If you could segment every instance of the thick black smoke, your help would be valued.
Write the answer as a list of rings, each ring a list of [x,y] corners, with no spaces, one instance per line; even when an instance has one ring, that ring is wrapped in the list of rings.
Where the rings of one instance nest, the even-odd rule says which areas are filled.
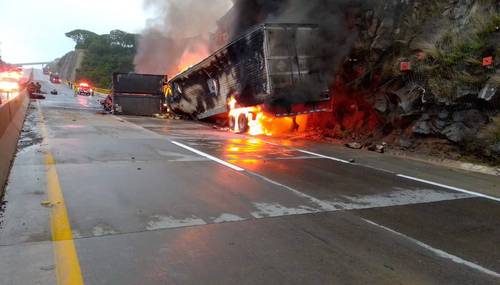
[[[233,29],[230,33],[233,39],[252,27],[264,23],[290,23],[317,24],[319,32],[312,39],[308,39],[315,48],[314,55],[322,59],[311,69],[321,71],[330,86],[334,83],[337,70],[351,52],[359,36],[357,22],[362,12],[373,7],[375,1],[361,0],[233,0],[234,4],[231,18],[235,19]],[[285,105],[303,101],[319,99],[321,92],[317,84],[309,83],[305,85],[298,85],[278,103]]]
[[[270,21],[272,16],[278,17],[286,8],[289,4],[289,0],[233,0],[234,5],[232,11],[235,15],[232,17],[232,30],[228,31],[233,39],[237,37],[252,27],[261,23]]]
[[[209,45],[210,34],[217,28],[217,20],[225,14],[232,5],[231,0],[213,0],[209,1],[199,0],[144,0],[144,8],[153,13],[154,17],[148,20],[146,29],[140,34],[138,51],[134,61],[136,71],[142,73],[165,74],[174,75],[187,64],[193,64],[210,54]]]
[[[327,72],[330,80],[333,80],[336,69],[346,56],[350,54],[354,44],[358,37],[358,31],[356,25],[357,18],[361,12],[370,8],[375,4],[369,4],[377,1],[359,0],[233,0],[234,4],[235,21],[232,33],[233,38],[236,37],[253,26],[266,22],[271,23],[298,23],[317,24],[319,27],[319,34],[314,40],[313,46],[318,47],[316,51],[323,59],[319,68]]]
[[[316,69],[323,70],[330,83],[333,82],[336,70],[346,56],[350,53],[358,35],[356,24],[356,19],[360,11],[367,9],[369,4],[377,1],[359,0],[215,0],[211,1],[197,0],[145,0],[145,7],[156,12],[156,17],[150,20],[140,39],[138,52],[135,59],[136,72],[176,75],[186,58],[194,58],[200,60],[222,45],[242,34],[253,26],[266,22],[289,23],[311,23],[319,25],[319,33],[316,38],[312,39],[317,55],[323,57]],[[219,40],[214,44],[213,32],[219,28],[214,37]]]

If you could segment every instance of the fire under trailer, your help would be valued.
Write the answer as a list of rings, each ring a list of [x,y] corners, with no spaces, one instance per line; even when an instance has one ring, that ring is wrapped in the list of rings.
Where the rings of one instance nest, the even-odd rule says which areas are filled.
[[[229,111],[229,101],[234,98],[237,102],[237,107],[262,106],[262,110],[276,117],[293,116],[307,113],[329,111],[330,107],[330,94],[321,56],[314,44],[318,36],[318,29],[316,25],[302,24],[274,24],[260,25],[217,51],[207,58],[171,79],[169,83],[169,91],[166,95],[166,100],[170,110],[176,113],[187,115],[200,120],[212,117],[227,116]],[[246,125],[248,118],[229,118],[230,120]],[[235,127],[241,130],[246,126]]]

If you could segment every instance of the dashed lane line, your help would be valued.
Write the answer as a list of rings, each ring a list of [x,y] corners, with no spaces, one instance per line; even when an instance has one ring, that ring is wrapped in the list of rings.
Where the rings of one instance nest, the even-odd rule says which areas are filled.
[[[181,143],[176,141],[169,141],[172,143],[187,150],[225,166],[231,169],[248,174],[250,176],[252,176],[290,192],[297,196],[305,199],[309,201],[317,207],[310,212],[327,212],[336,211],[340,209],[346,209],[346,206],[338,204],[338,205],[330,201],[324,201],[302,192],[298,190],[274,180],[259,174],[242,168],[206,153]],[[310,152],[309,152],[309,154],[315,154]],[[400,203],[397,205],[401,205]]]
[[[370,220],[362,219],[367,223],[374,226],[389,232],[405,239],[427,250],[432,252],[438,256],[442,258],[450,260],[456,263],[464,265],[470,268],[488,275],[498,278],[500,278],[500,273],[491,270],[483,267],[475,263],[468,261],[439,249],[437,249],[425,243],[410,237],[402,233],[396,231],[392,229],[376,223]]]
[[[292,148],[290,148],[304,153],[322,158],[331,160],[352,165],[365,167],[379,171],[394,175],[401,178],[414,181],[431,185],[450,190],[460,192],[487,199],[495,201],[500,202],[500,198],[473,191],[467,190],[462,188],[456,187],[419,178],[397,173],[384,169],[362,164],[354,163],[338,158],[317,153],[301,149]],[[278,146],[278,144],[261,140],[263,142],[269,144]]]
[[[244,171],[244,169],[233,164],[227,162],[218,158],[208,154],[195,149],[184,144],[180,143],[176,141],[169,141],[172,143],[180,147],[190,151],[204,157],[209,159],[220,164],[230,168],[236,171],[240,172]]]
[[[447,189],[464,193],[469,194],[474,196],[488,199],[500,202],[500,198],[495,197],[488,195],[472,191],[460,188],[447,185],[431,181],[418,178],[401,174],[397,174],[397,176],[402,178],[432,185]]]
[[[301,149],[297,149],[297,151],[307,154],[316,156],[322,158],[332,160],[343,163],[352,164],[349,161],[333,157],[320,154],[313,152],[308,151]]]

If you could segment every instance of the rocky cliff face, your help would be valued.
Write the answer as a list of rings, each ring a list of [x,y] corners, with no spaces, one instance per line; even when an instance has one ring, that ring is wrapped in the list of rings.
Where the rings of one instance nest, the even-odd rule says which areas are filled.
[[[355,19],[358,37],[350,54],[345,60],[337,75],[334,91],[334,117],[330,118],[319,117],[317,121],[330,126],[324,134],[328,136],[359,140],[385,140],[404,148],[415,148],[431,139],[465,154],[469,152],[497,163],[500,159],[500,63],[500,2],[495,0],[438,0],[434,1],[412,0],[379,1],[368,10],[359,11]]]
[[[61,58],[54,61],[50,66],[51,70],[59,73],[61,77],[66,80],[75,81],[77,69],[80,68],[86,50],[77,49],[77,50],[69,52]]]

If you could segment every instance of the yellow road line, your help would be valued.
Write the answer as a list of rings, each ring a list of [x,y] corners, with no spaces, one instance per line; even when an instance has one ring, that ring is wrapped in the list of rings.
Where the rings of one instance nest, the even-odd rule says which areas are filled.
[[[83,285],[84,283],[76,248],[72,236],[72,232],[65,203],[56,168],[56,161],[48,149],[45,158],[45,162],[47,174],[47,180],[48,198],[51,203],[51,210],[50,221],[53,244],[55,263],[56,269],[57,283],[61,285]],[[48,137],[44,117],[38,105],[41,119],[41,130],[46,144]]]

